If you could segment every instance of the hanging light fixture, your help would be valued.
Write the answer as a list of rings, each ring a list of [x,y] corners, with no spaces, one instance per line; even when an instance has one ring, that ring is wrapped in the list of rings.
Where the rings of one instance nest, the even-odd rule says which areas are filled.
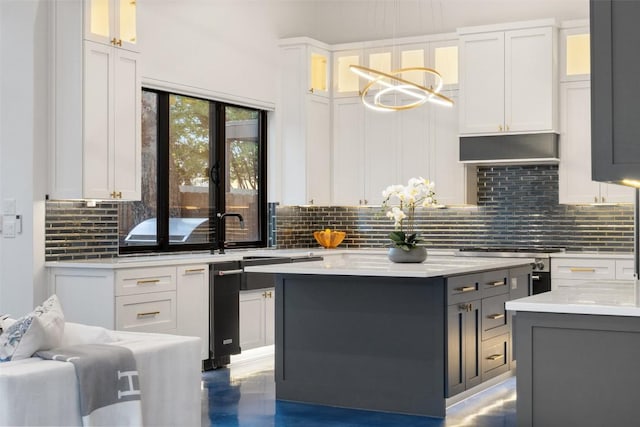
[[[417,107],[429,102],[447,106],[453,106],[453,100],[440,93],[443,86],[442,76],[435,69],[424,67],[414,67],[402,68],[388,72],[381,71],[358,65],[350,65],[348,69],[368,81],[360,93],[363,104],[368,108],[378,111],[401,111]],[[403,78],[402,74],[408,72],[415,73],[421,73],[425,76],[432,76],[434,80],[434,86],[427,87]],[[394,23],[393,34],[395,43],[395,21]],[[369,92],[375,92],[374,96],[369,96]],[[398,5],[396,0],[395,4],[396,14]]]

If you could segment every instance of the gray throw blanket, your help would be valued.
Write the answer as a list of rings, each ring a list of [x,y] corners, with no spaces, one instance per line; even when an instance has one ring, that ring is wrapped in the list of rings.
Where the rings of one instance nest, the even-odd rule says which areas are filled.
[[[37,352],[36,356],[45,359],[69,362],[74,365],[79,388],[81,414],[84,426],[138,426],[142,425],[141,398],[138,374],[134,357],[130,349],[120,346],[101,344],[86,344]]]

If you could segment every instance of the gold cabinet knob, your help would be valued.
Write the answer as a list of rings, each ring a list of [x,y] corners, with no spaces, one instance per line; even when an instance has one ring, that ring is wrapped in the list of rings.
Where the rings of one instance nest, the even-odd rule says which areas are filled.
[[[503,129],[502,125],[499,125],[498,127],[499,131],[503,131]]]

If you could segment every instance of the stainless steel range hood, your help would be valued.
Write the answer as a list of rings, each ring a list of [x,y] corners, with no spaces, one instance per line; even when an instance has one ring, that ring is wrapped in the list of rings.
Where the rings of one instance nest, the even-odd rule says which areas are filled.
[[[558,133],[543,133],[541,134],[524,134],[460,137],[460,162],[475,164],[495,164],[512,163],[525,164],[548,163],[559,163]]]

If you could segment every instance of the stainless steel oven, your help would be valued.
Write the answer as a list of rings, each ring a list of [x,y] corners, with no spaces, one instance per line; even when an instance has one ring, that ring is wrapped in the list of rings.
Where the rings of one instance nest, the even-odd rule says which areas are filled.
[[[546,292],[551,290],[550,262],[550,253],[564,252],[566,248],[556,247],[516,247],[494,246],[488,246],[486,247],[467,247],[459,249],[458,256],[472,256],[520,258],[531,258],[535,260],[532,265],[531,288],[528,293],[531,295]]]

